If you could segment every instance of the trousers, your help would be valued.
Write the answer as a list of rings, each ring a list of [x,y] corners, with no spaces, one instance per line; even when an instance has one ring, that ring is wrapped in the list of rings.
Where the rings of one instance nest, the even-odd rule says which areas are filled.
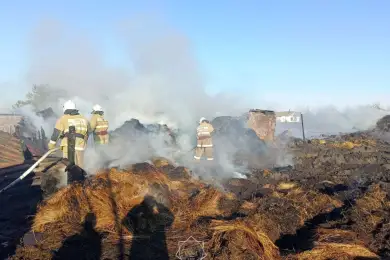
[[[199,160],[204,156],[205,156],[207,160],[214,160],[213,155],[213,147],[196,147],[195,152],[194,158],[197,160]]]
[[[75,153],[75,164],[81,168],[83,168],[84,164],[84,151],[80,151],[76,150]],[[68,160],[68,148],[64,146],[63,148],[62,146],[62,154],[63,158],[67,158]]]

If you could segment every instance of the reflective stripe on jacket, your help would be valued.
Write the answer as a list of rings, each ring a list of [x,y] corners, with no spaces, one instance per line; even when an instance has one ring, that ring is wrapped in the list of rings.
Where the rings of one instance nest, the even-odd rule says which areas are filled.
[[[214,128],[213,127],[210,123],[204,122],[202,122],[197,128],[197,137],[198,141],[197,142],[197,147],[201,147],[205,148],[209,147],[213,147],[211,134],[214,132]]]
[[[75,115],[65,114],[57,120],[55,127],[55,132],[59,132],[59,136],[57,138],[61,138],[61,142],[60,147],[66,147],[68,146],[66,134],[69,132],[69,126],[75,126],[76,133],[84,137],[76,136],[75,145],[75,150],[81,151],[85,150],[88,138],[88,133],[90,130],[89,122],[85,117],[79,114]],[[50,142],[55,142],[52,137],[52,139]]]
[[[90,123],[91,127],[91,131],[93,132],[95,142],[101,144],[107,144],[109,140],[108,130],[109,126],[109,124],[107,120],[105,120],[103,116],[99,114],[93,114]]]

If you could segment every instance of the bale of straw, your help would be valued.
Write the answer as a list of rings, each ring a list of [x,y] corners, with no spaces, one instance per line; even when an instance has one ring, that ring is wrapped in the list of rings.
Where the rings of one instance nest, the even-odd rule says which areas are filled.
[[[330,259],[335,260],[354,260],[358,258],[370,259],[374,260],[376,259],[380,259],[379,257],[368,249],[360,245],[343,244],[335,243],[318,243],[316,247],[310,251],[306,251],[297,255],[296,260],[326,260]]]
[[[279,251],[267,235],[259,230],[257,231],[252,227],[249,224],[238,221],[231,222],[221,221],[213,221],[212,226],[213,234],[211,239],[208,243],[208,250],[207,250],[210,259],[229,259],[233,260],[237,259],[272,260],[280,259]]]
[[[318,228],[317,230],[316,228],[316,241],[320,243],[335,243],[348,244],[365,246],[364,242],[358,239],[358,235],[355,232],[347,230],[335,229]]]

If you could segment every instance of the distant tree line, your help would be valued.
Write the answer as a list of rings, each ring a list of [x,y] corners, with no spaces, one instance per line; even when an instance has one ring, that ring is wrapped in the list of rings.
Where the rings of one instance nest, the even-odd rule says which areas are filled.
[[[33,85],[32,90],[27,93],[24,100],[19,100],[13,105],[13,109],[17,109],[25,106],[30,105],[35,112],[42,110],[47,108],[48,104],[56,102],[59,99],[66,96],[66,92],[58,89],[55,89],[46,84],[45,85],[41,84],[42,85]]]

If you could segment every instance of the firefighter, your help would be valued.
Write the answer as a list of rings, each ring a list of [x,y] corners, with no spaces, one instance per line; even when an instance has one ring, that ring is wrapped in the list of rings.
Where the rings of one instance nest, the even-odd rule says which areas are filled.
[[[108,130],[109,126],[109,124],[107,120],[105,120],[104,116],[104,112],[101,106],[97,104],[93,106],[92,117],[90,121],[90,126],[94,136],[95,145],[101,145],[108,144],[109,140]]]
[[[195,152],[194,158],[197,160],[200,160],[202,156],[205,156],[207,160],[211,161],[214,159],[213,156],[213,152],[212,133],[214,132],[214,128],[206,118],[202,117],[199,122],[199,126],[197,128],[197,146]]]
[[[68,148],[67,135],[69,131],[69,126],[74,126],[76,134],[75,147],[75,164],[82,168],[84,160],[84,153],[87,143],[88,138],[88,134],[90,131],[90,126],[88,120],[83,116],[78,111],[74,102],[69,100],[64,103],[63,108],[63,114],[57,121],[52,135],[48,145],[48,149],[54,149],[56,145],[58,139],[61,139],[60,147],[61,147],[63,158],[68,158]]]

